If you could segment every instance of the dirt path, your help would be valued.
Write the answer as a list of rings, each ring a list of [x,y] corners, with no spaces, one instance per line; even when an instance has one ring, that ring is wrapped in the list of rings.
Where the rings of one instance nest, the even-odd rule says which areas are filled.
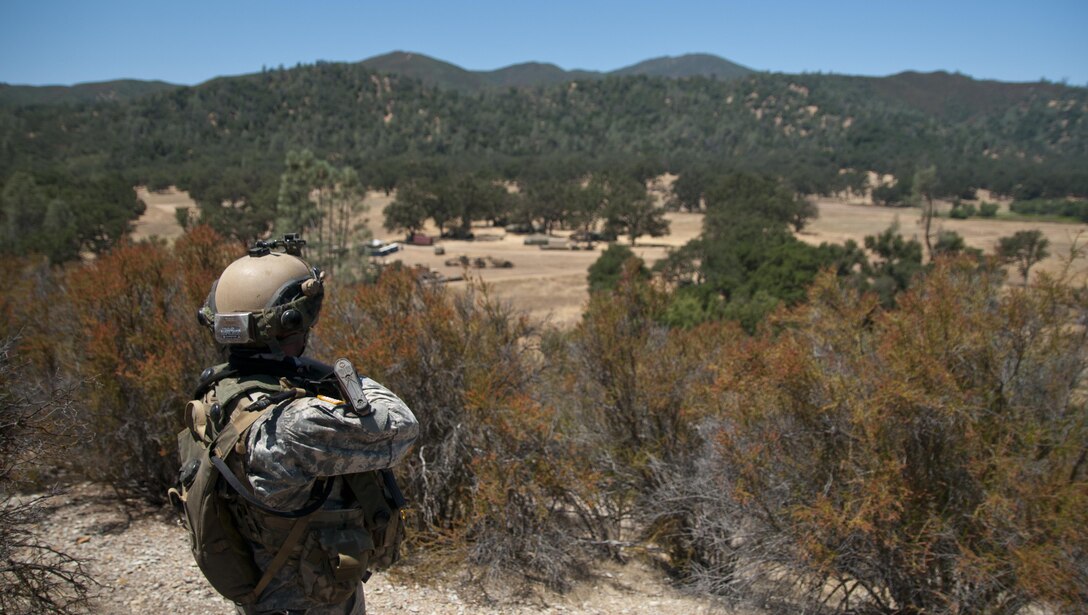
[[[189,550],[187,535],[170,514],[144,507],[124,510],[98,486],[88,483],[73,486],[69,494],[51,501],[52,512],[40,528],[45,541],[54,548],[84,560],[91,575],[99,583],[91,612],[109,615],[184,613],[194,615],[235,615],[234,605],[215,593],[196,566]],[[573,614],[598,615],[627,614],[631,615],[741,613],[716,610],[710,602],[683,594],[671,587],[662,573],[636,563],[624,566],[605,563],[597,570],[598,580],[578,585],[569,594],[540,593],[528,598],[486,603],[481,595],[454,580],[414,579],[410,568],[396,568],[394,573],[377,573],[365,584],[368,615],[388,615],[406,613],[453,615],[474,614],[486,615]]]

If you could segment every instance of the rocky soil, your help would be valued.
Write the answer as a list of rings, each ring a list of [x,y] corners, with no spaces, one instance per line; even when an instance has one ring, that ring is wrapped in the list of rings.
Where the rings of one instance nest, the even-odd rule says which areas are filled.
[[[99,584],[91,612],[107,614],[182,613],[197,615],[232,615],[235,611],[232,604],[219,596],[208,584],[191,558],[185,531],[164,511],[123,506],[95,485],[83,484],[72,487],[66,496],[55,498],[50,503],[55,507],[40,528],[43,539],[53,547],[86,561],[89,571]],[[646,615],[662,613],[693,614],[725,613],[711,603],[675,591],[661,574],[638,563],[625,566],[607,565],[599,571],[598,580],[575,587],[565,595],[542,592],[529,598],[499,600],[481,598],[480,594],[455,582],[413,578],[411,570],[398,569],[395,573],[374,575],[365,586],[369,615],[395,613],[444,614],[619,614]]]

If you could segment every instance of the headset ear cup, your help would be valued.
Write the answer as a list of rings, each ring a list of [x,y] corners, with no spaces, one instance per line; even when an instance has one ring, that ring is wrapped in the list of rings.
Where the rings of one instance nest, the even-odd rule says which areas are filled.
[[[295,331],[301,329],[303,325],[303,315],[299,310],[293,309],[288,309],[283,312],[280,317],[280,323],[283,328],[288,331]]]

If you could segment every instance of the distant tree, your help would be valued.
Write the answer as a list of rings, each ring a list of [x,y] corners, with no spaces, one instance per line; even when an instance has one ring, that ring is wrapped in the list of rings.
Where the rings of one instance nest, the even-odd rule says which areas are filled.
[[[446,235],[447,227],[458,220],[458,213],[455,202],[451,195],[452,191],[450,187],[451,180],[447,177],[442,177],[431,180],[428,185],[430,190],[431,197],[424,200],[427,210],[428,217],[432,219],[439,230],[439,235]]]
[[[701,261],[704,250],[704,243],[701,239],[697,238],[688,242],[679,248],[669,250],[667,256],[654,264],[654,271],[659,274],[670,286],[677,287],[697,286],[706,282]]]
[[[901,205],[910,198],[912,186],[911,177],[898,179],[894,184],[877,186],[872,191],[872,196],[874,203],[889,206],[894,206]]]
[[[593,182],[605,204],[603,211],[606,229],[617,235],[625,234],[629,237],[632,245],[642,236],[660,237],[668,233],[669,223],[664,217],[664,211],[656,206],[646,190],[645,185],[633,178],[617,175],[600,175],[594,177]]]
[[[999,259],[1006,263],[1015,263],[1023,279],[1023,285],[1027,285],[1030,270],[1035,264],[1049,256],[1049,240],[1043,236],[1042,231],[1034,230],[1018,231],[1012,236],[999,238],[996,253]]]
[[[788,225],[798,232],[803,229],[809,219],[816,217],[818,212],[814,204],[800,197],[778,179],[747,173],[731,173],[713,182],[706,192],[707,222],[713,228],[719,226],[732,226],[742,217],[762,220],[761,225],[767,228],[783,228]]]
[[[16,172],[5,182],[0,198],[2,204],[4,240],[7,244],[23,248],[33,236],[40,232],[44,218],[48,201],[47,196],[39,187],[34,177],[27,172]]]
[[[177,207],[175,210],[175,218],[177,223],[183,230],[187,230],[192,224],[192,211],[190,207]]]
[[[567,218],[570,225],[586,234],[595,230],[604,213],[605,199],[599,185],[595,182],[572,181],[567,183],[566,197],[570,202]]]
[[[934,246],[935,256],[949,256],[969,252],[980,253],[980,251],[968,249],[963,237],[954,231],[946,230],[940,230],[937,235],[937,240]]]
[[[638,258],[628,246],[612,243],[590,267],[588,277],[590,292],[608,291],[615,288],[627,267],[640,279],[649,279],[649,272],[642,259]]]
[[[444,201],[448,210],[458,222],[458,227],[465,234],[471,229],[473,221],[485,219],[491,222],[507,216],[510,200],[504,187],[492,179],[481,175],[465,174],[440,184],[438,199]]]
[[[906,240],[899,232],[899,225],[895,223],[877,236],[865,236],[864,247],[871,252],[875,258],[863,264],[862,273],[865,277],[862,288],[876,292],[885,306],[895,305],[897,295],[908,288],[915,276],[923,270],[922,261],[922,246],[914,239]]]
[[[143,204],[136,199],[131,184],[116,176],[104,175],[100,178],[71,180],[47,176],[39,178],[28,172],[15,172],[5,183],[0,193],[0,253],[17,254],[36,253],[48,256],[53,263],[76,259],[82,249],[100,255],[128,233],[130,221],[143,212]]]
[[[928,256],[932,260],[934,253],[932,238],[933,234],[933,220],[936,216],[934,197],[937,181],[936,166],[930,166],[916,172],[912,182],[912,191],[911,202],[923,208],[920,223],[924,228],[924,240]]]
[[[969,209],[961,205],[954,205],[951,209],[949,213],[949,217],[953,219],[963,220],[969,218],[971,214]]]
[[[459,184],[464,199],[470,205],[465,209],[474,220],[486,220],[493,225],[504,222],[511,215],[513,201],[506,187],[495,178],[480,174],[465,176]]]
[[[865,258],[855,243],[844,246],[811,246],[800,241],[791,233],[791,228],[801,228],[814,213],[813,204],[801,198],[778,179],[748,173],[731,173],[714,181],[705,191],[706,213],[701,236],[668,256],[655,267],[670,284],[685,288],[686,298],[671,311],[669,317],[689,325],[701,318],[722,317],[737,320],[751,333],[758,323],[780,304],[793,305],[804,300],[807,287],[821,270],[830,268],[840,275],[853,275]],[[699,310],[693,310],[692,296],[697,299]]]
[[[233,169],[228,169],[222,172],[210,171],[206,182],[198,181],[189,187],[189,192],[199,206],[199,222],[211,227],[220,234],[233,239],[244,245],[249,245],[255,240],[268,234],[275,221],[280,178],[272,174]],[[183,227],[189,226],[190,222],[179,219]]]
[[[743,329],[750,334],[754,334],[758,326],[763,320],[784,302],[765,290],[760,289],[751,296],[733,298],[725,307],[722,315],[725,319],[735,321],[740,324]]]
[[[101,255],[111,249],[130,232],[133,221],[145,212],[147,206],[136,197],[132,181],[118,174],[105,174],[97,177],[71,182],[64,182],[55,186],[57,195],[69,205],[76,221],[79,249]]]
[[[383,225],[386,230],[392,232],[405,231],[409,237],[420,231],[424,226],[432,208],[429,203],[436,197],[420,181],[410,181],[398,185],[394,201],[385,207]]]
[[[703,197],[709,183],[708,173],[700,169],[693,169],[682,172],[672,185],[673,198],[672,205],[675,209],[691,211],[701,211],[703,207]]]
[[[534,222],[538,222],[546,234],[550,234],[554,228],[563,224],[569,218],[573,205],[570,197],[575,193],[575,189],[569,181],[551,178],[534,180],[527,185],[525,196],[522,201],[522,217]]]
[[[281,178],[279,196],[277,203],[277,232],[301,232],[306,238],[314,260],[334,273],[344,265],[352,248],[369,237],[365,224],[365,192],[354,169],[347,167],[338,168],[323,160],[319,160],[308,150],[288,153],[284,172]]]
[[[77,259],[79,255],[80,242],[78,232],[77,220],[70,205],[63,198],[54,198],[49,203],[45,211],[45,215],[42,223],[40,245],[53,263]]]

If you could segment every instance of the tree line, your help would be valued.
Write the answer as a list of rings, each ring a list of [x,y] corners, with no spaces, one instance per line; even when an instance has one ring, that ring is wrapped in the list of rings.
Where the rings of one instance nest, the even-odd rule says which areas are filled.
[[[364,186],[390,191],[405,182],[445,175],[487,174],[515,183],[629,169],[636,175],[669,172],[685,177],[746,171],[781,178],[800,194],[825,194],[863,187],[865,172],[890,173],[900,180],[889,189],[907,195],[914,174],[933,165],[940,195],[963,195],[982,187],[1023,200],[1088,195],[1088,127],[1085,89],[1043,84],[1011,93],[992,84],[975,84],[984,101],[966,100],[964,113],[938,112],[909,98],[890,95],[879,81],[828,75],[758,74],[728,82],[699,78],[614,77],[554,86],[467,93],[430,88],[410,79],[375,73],[355,65],[327,63],[224,79],[124,102],[46,106],[17,106],[0,109],[0,179],[6,183],[16,171],[29,174],[39,183],[92,181],[106,177],[154,186],[177,184],[201,200],[255,200],[257,191],[275,192],[288,152],[307,150],[339,167],[352,166]],[[895,203],[895,195],[880,194],[877,199]]]
[[[424,87],[419,81],[371,72],[359,66],[329,63],[224,79],[126,102],[48,106],[25,105],[0,108],[0,179],[11,193],[1,215],[10,234],[50,236],[6,244],[7,252],[47,251],[59,260],[115,242],[141,209],[115,186],[145,184],[155,188],[175,184],[191,193],[214,226],[250,238],[268,229],[289,152],[309,151],[338,168],[352,168],[361,186],[389,191],[406,186],[405,194],[447,195],[466,176],[533,187],[537,206],[593,175],[643,179],[666,172],[678,173],[677,196],[680,207],[695,208],[705,180],[737,171],[774,176],[802,195],[864,190],[865,172],[892,173],[898,180],[873,192],[876,202],[901,205],[911,194],[914,176],[933,167],[932,193],[948,197],[969,196],[982,187],[1026,201],[1088,194],[1088,127],[1084,89],[1042,85],[1012,94],[995,90],[989,104],[973,103],[971,114],[938,113],[883,92],[879,81],[828,75],[759,74],[728,82],[697,78],[615,77],[560,86],[467,93]],[[465,217],[445,197],[431,200],[431,213],[464,226]],[[555,223],[549,213],[529,216],[517,209],[508,217],[533,218],[547,227]],[[611,225],[618,234],[643,224],[631,219]],[[411,225],[417,207],[397,208]],[[52,225],[42,232],[48,208]],[[46,188],[37,195],[27,183]],[[562,210],[583,207],[552,204]]]

